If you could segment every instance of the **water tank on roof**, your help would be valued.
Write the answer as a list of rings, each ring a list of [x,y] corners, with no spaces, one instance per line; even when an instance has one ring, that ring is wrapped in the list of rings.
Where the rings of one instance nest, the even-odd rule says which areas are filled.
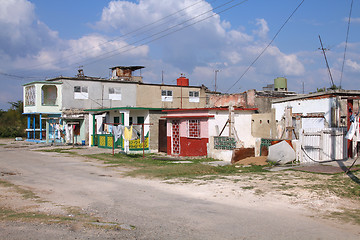
[[[279,77],[275,79],[274,80],[274,90],[277,91],[287,91],[287,79],[284,77]]]
[[[183,74],[180,75],[182,76],[177,79],[177,86],[189,86],[189,79],[183,76]]]

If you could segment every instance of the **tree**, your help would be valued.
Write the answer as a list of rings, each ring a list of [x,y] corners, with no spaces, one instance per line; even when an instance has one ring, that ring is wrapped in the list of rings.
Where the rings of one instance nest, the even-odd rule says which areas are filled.
[[[26,117],[22,114],[23,112],[23,103],[22,101],[19,101],[15,102],[9,102],[11,105],[10,109],[6,111],[1,110],[0,113],[0,137],[10,137],[25,136],[26,122]]]

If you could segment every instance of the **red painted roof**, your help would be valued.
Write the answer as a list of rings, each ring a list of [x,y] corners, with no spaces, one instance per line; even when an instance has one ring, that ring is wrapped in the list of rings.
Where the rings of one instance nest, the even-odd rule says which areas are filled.
[[[212,118],[216,116],[214,115],[178,115],[174,116],[161,116],[161,118]]]
[[[176,112],[193,111],[212,111],[210,110],[219,111],[227,111],[230,109],[227,107],[218,107],[216,108],[191,108],[173,109],[163,110],[163,112]],[[255,111],[259,109],[257,108],[243,108],[235,107],[234,110],[239,111]]]

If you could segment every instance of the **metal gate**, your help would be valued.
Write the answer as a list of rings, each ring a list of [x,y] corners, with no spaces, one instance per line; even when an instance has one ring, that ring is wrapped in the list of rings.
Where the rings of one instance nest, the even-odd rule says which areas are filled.
[[[180,125],[179,121],[172,121],[172,154],[177,155],[181,154],[180,153],[180,133],[179,129]]]
[[[346,132],[346,128],[329,128],[325,129],[301,129],[299,138],[300,146],[298,157],[301,163],[306,163],[321,162],[335,160],[342,160],[347,158],[347,142],[345,138]]]

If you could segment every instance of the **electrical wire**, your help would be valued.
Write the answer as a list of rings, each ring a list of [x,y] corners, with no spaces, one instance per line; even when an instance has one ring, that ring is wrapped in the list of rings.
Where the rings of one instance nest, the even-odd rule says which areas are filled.
[[[301,148],[301,149],[310,160],[317,163],[324,163],[338,161],[344,161],[347,159],[338,159],[322,160],[316,160],[309,156],[309,155],[303,147],[302,145]]]
[[[348,22],[346,37],[344,52],[343,61],[341,70],[340,83],[339,87],[341,88],[343,75],[345,61],[347,49],[348,42],[348,38],[350,29],[350,25],[352,12],[353,4],[353,0],[351,2],[351,3],[349,15]]]
[[[112,51],[102,54],[97,57],[102,57],[100,58],[92,61],[86,62],[86,61],[81,65],[90,65],[99,61],[116,56],[117,55],[130,51],[145,45],[146,44],[156,41],[169,35],[204,21],[212,17],[229,10],[250,0],[245,0],[239,3],[233,5],[223,10],[216,13],[214,13],[206,17],[189,24],[181,27],[177,29],[173,30],[172,29],[176,28],[182,25],[200,17],[213,11],[217,9],[225,6],[236,0],[231,0],[215,8],[213,8],[207,11],[196,16],[179,23],[167,28],[167,29],[160,31],[149,36],[131,43],[128,45],[120,48],[115,51],[118,51],[123,49],[125,50],[115,53]],[[129,45],[132,45],[140,43],[145,40],[150,38],[151,39],[139,45],[129,47]],[[128,48],[126,49],[123,48]]]
[[[257,61],[266,51],[268,49],[279,34],[281,31],[300,7],[303,3],[306,0],[302,0],[300,3],[290,15],[283,24],[268,44],[260,53],[251,63],[246,69],[236,82],[226,91],[227,93],[240,81],[251,68]]]
[[[30,67],[31,68],[43,67],[45,65],[57,63],[58,64],[63,63],[68,61],[67,57],[68,58],[86,53],[96,48],[101,46],[115,41],[119,39],[123,38],[125,39],[124,40],[132,38],[150,31],[153,29],[173,21],[175,20],[167,21],[165,22],[160,25],[155,26],[143,32],[141,32],[135,35],[131,36],[132,34],[140,31],[141,30],[145,29],[173,16],[190,8],[200,3],[201,3],[205,2],[202,0],[190,5],[162,18],[139,28],[129,32],[123,35],[110,40],[99,44],[91,48],[89,48],[80,52],[75,53],[68,55],[64,57],[60,60],[56,60],[48,62],[44,64],[40,64]],[[135,44],[140,41],[136,41],[137,42],[131,43],[128,45]],[[209,3],[212,3],[217,1],[219,0],[214,0]],[[106,53],[105,54],[109,54],[109,53],[113,52],[113,50]],[[200,6],[199,8],[198,8],[192,10],[196,10],[204,6]],[[104,55],[104,54],[103,54],[96,56],[98,57]],[[229,3],[224,3],[226,4],[219,5],[222,6],[227,4]],[[152,36],[152,35],[148,37],[146,38],[151,38]],[[128,38],[124,38],[126,36],[130,36]],[[127,47],[126,45],[125,47],[119,48],[121,49]],[[179,24],[183,24],[185,22],[183,22]],[[141,39],[140,42],[141,41],[145,39]],[[80,63],[77,65],[81,65]],[[235,0],[230,1],[231,2]],[[210,11],[205,12],[206,13]]]

